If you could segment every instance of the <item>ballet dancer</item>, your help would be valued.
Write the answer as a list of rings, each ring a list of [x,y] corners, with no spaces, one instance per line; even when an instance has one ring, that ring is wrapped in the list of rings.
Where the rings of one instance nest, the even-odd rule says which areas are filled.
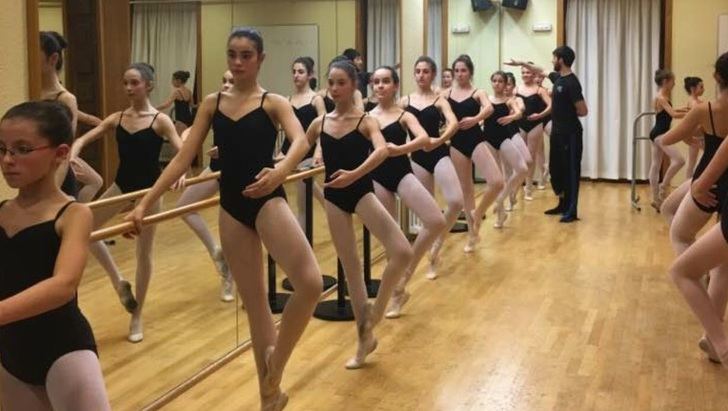
[[[172,85],[172,90],[166,101],[155,108],[159,111],[166,111],[170,106],[174,105],[174,124],[177,132],[180,136],[184,130],[191,126],[193,121],[192,108],[193,92],[185,86],[190,76],[190,72],[181,70],[173,72]]]
[[[16,198],[0,202],[0,323],[0,403],[3,410],[80,410],[85,411],[110,410],[94,337],[90,325],[78,307],[77,290],[86,263],[93,216],[87,206],[69,200],[55,182],[56,170],[64,163],[73,140],[72,113],[62,102],[24,102],[10,109],[0,121],[0,166],[7,185],[18,190]]]
[[[388,148],[377,121],[353,104],[353,96],[356,89],[356,69],[349,61],[335,61],[330,64],[328,74],[328,88],[336,105],[335,110],[331,113],[316,119],[308,129],[307,137],[310,144],[320,138],[324,163],[326,168],[324,190],[327,218],[332,240],[346,276],[351,303],[357,323],[358,345],[355,356],[346,362],[346,369],[356,369],[362,367],[367,356],[376,349],[377,343],[373,330],[383,317],[391,296],[402,275],[412,261],[412,249],[396,222],[374,194],[371,172],[388,157]],[[367,293],[362,272],[362,266],[358,256],[352,218],[355,212],[373,235],[382,243],[388,257],[378,294],[373,305],[367,302]]]
[[[41,99],[57,101],[65,105],[71,110],[73,135],[76,136],[77,122],[82,120],[87,124],[96,122],[97,118],[79,111],[77,104],[76,97],[61,84],[58,74],[63,66],[63,51],[67,46],[65,39],[56,32],[43,30],[40,34],[40,43],[43,56],[41,63]],[[87,163],[79,157],[73,165],[65,164],[58,168],[57,182],[60,182],[62,191],[82,202],[90,202],[102,187],[103,181],[100,175]],[[82,187],[78,188],[79,182]]]
[[[547,91],[539,86],[535,80],[534,72],[523,66],[521,67],[522,83],[516,90],[516,95],[523,100],[525,107],[525,111],[522,118],[519,123],[522,137],[526,142],[531,158],[535,160],[539,152],[543,152],[543,120],[551,111],[551,99]],[[533,176],[535,169],[536,161],[531,161],[529,165],[524,192],[524,198],[527,202],[532,200]],[[540,174],[539,181],[543,181],[543,169]]]
[[[684,87],[689,97],[687,108],[689,110],[703,102],[700,98],[704,93],[704,87],[702,79],[698,77],[685,77],[684,82]],[[686,169],[686,179],[690,180],[693,176],[697,162],[698,157],[703,145],[702,136],[702,130],[698,129],[696,132],[695,136],[699,144],[689,144]]]
[[[216,242],[203,219],[197,212],[187,214],[182,217],[183,221],[192,229],[204,245],[210,255],[221,278],[220,299],[225,302],[230,302],[234,300],[234,284],[221,247]],[[178,200],[176,208],[195,203],[210,197],[219,191],[219,182],[216,178],[187,187]],[[198,175],[205,176],[221,170],[221,166],[217,153],[217,140],[213,133],[213,147],[209,152],[211,159],[208,167]],[[233,74],[228,70],[223,74],[221,88],[221,92],[229,92],[233,85]],[[190,132],[190,128],[186,128],[182,135],[182,140],[185,141]]]
[[[654,80],[658,87],[658,94],[655,98],[653,104],[654,109],[657,113],[655,124],[649,135],[652,145],[652,152],[649,176],[652,198],[651,206],[658,212],[668,193],[672,179],[685,164],[685,160],[677,148],[663,145],[660,141],[660,137],[670,129],[672,119],[685,117],[685,112],[673,108],[669,98],[675,83],[675,76],[670,70],[660,69],[655,72]],[[670,164],[660,183],[660,172],[665,154],[670,158]]]
[[[101,199],[147,188],[152,186],[160,174],[159,156],[163,142],[168,140],[177,151],[181,148],[182,143],[170,118],[155,109],[149,100],[149,94],[154,86],[154,69],[146,63],[133,63],[124,73],[123,81],[130,105],[127,109],[112,114],[104,119],[102,124],[91,130],[78,139],[71,149],[71,163],[75,163],[83,148],[92,142],[107,135],[112,131],[115,133],[119,156],[119,164],[114,183],[101,195]],[[136,299],[132,293],[130,283],[124,279],[105,244],[101,240],[90,244],[90,250],[107,273],[125,309],[131,313],[128,340],[134,344],[143,340],[142,310],[152,273],[152,254],[155,226],[145,228],[137,240]],[[121,203],[111,206],[94,210],[94,229],[99,228],[129,204]],[[160,202],[156,202],[149,210],[156,213],[160,208]]]
[[[262,410],[282,410],[289,399],[280,389],[284,368],[312,315],[322,289],[321,273],[310,246],[287,203],[281,185],[289,174],[301,161],[310,147],[288,99],[267,92],[258,84],[258,77],[265,57],[263,39],[258,31],[250,28],[239,28],[230,33],[227,43],[227,65],[234,77],[234,87],[228,92],[209,94],[202,102],[185,145],[165,169],[150,191],[126,218],[136,224],[136,233],[143,232],[142,219],[171,184],[183,175],[194,159],[210,128],[214,130],[221,166],[219,227],[224,254],[246,308],[258,377]],[[288,275],[295,290],[285,307],[278,332],[267,299],[266,281],[263,270],[263,246]],[[274,166],[273,159],[279,125],[293,141],[287,155]]]
[[[430,57],[422,56],[414,63],[414,74],[417,87],[416,91],[401,99],[400,106],[415,116],[430,138],[429,144],[424,148],[411,153],[411,160],[413,173],[434,198],[435,182],[439,188],[447,204],[444,214],[445,220],[445,228],[433,244],[430,250],[429,261],[429,268],[425,278],[432,280],[436,279],[439,260],[439,253],[450,230],[457,220],[459,214],[463,207],[463,196],[458,177],[451,160],[447,143],[457,131],[458,122],[448,102],[432,87],[437,71],[437,65]],[[445,119],[444,130],[440,131],[441,119]]]
[[[486,210],[493,202],[504,186],[504,178],[484,139],[479,123],[484,120],[493,113],[493,107],[485,91],[475,88],[472,84],[472,77],[474,73],[474,65],[468,55],[461,55],[454,60],[452,67],[455,78],[447,98],[458,121],[458,130],[451,140],[450,151],[451,157],[460,181],[464,197],[464,204],[469,233],[464,252],[472,253],[480,239],[479,234],[480,225]],[[473,175],[473,165],[487,181],[486,188],[483,193],[480,202],[476,208]]]

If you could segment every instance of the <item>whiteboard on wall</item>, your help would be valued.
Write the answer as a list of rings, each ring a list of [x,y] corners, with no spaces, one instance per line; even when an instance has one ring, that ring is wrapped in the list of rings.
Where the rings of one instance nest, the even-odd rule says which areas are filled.
[[[718,29],[718,57],[724,53],[728,52],[728,14],[724,14],[719,16]]]
[[[285,96],[289,96],[293,90],[291,69],[293,60],[301,56],[308,56],[313,58],[317,65],[319,64],[319,41],[317,25],[271,25],[269,26],[253,26],[263,37],[266,57],[258,77],[260,85],[267,90]]]

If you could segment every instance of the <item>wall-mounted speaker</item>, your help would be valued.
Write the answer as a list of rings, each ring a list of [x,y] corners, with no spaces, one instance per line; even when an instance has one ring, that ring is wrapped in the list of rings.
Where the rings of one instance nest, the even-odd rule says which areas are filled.
[[[528,2],[528,0],[502,0],[502,6],[504,7],[517,9],[521,10],[525,10],[527,6]]]
[[[491,0],[471,0],[473,11],[477,12],[479,11],[483,11],[492,9],[494,6]]]

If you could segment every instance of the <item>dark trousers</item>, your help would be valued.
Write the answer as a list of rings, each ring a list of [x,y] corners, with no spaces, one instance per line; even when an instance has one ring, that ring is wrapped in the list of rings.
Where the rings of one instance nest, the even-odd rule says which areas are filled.
[[[581,164],[583,149],[582,130],[572,133],[552,133],[550,140],[550,153],[549,168],[551,175],[551,181],[552,187],[556,195],[562,197],[566,208],[564,216],[577,216],[579,188],[581,173]]]

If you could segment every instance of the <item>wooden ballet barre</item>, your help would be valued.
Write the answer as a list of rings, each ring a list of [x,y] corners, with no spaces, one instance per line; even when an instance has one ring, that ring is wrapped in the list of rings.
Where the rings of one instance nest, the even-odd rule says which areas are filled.
[[[126,202],[130,202],[146,195],[151,189],[150,188],[140,190],[131,192],[108,198],[102,199],[88,203],[88,206],[93,209],[96,208],[100,208]],[[321,166],[292,174],[286,179],[285,183],[294,181],[318,174],[325,168]],[[216,179],[220,177],[220,171],[201,176],[192,177],[185,180],[185,187]],[[307,175],[302,175],[309,172],[313,172],[313,174]],[[301,175],[303,176],[292,179],[292,177]]]
[[[220,199],[218,195],[207,199],[180,207],[144,217],[142,223],[144,226],[157,224],[163,221],[174,219],[183,215],[212,207],[219,204]],[[120,235],[134,230],[134,226],[132,222],[127,222],[96,230],[92,232],[90,241],[97,241]],[[317,167],[307,170],[289,175],[284,182],[284,184],[312,177],[323,172],[324,167]],[[141,190],[135,193],[145,192],[149,190]]]

